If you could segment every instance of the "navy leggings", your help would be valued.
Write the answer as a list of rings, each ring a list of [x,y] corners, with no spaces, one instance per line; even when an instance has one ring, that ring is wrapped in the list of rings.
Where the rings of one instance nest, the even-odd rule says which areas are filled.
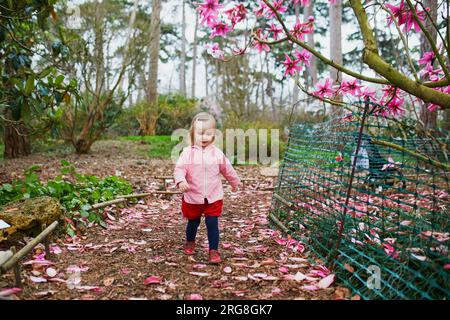
[[[205,222],[207,229],[207,233],[209,244],[209,250],[218,250],[219,238],[218,217],[214,216],[210,216],[205,218]],[[192,220],[188,220],[186,228],[186,241],[194,241],[196,237],[197,231],[201,221],[201,218]]]

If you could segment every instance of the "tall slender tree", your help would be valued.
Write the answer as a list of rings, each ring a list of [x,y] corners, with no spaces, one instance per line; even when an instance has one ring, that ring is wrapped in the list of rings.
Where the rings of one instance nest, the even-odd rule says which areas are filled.
[[[191,97],[195,99],[196,79],[196,71],[197,61],[198,33],[198,24],[199,20],[198,17],[198,13],[196,12],[195,26],[194,31],[193,51],[192,66],[192,74],[191,93]]]
[[[299,89],[297,83],[299,80],[299,73],[296,73],[295,77],[294,78],[293,95],[292,94],[293,99],[292,103],[294,104],[298,101],[299,93]],[[299,21],[300,13],[300,5],[301,4],[297,3],[295,5],[295,15],[296,21]]]
[[[426,19],[424,25],[426,30],[432,38],[435,43],[437,39],[437,31],[432,24],[437,24],[437,6],[438,8],[437,0],[424,0],[424,6],[430,9],[429,14],[430,19]],[[421,103],[420,118],[423,124],[426,129],[436,129],[437,123],[437,110],[431,111],[427,108],[428,104],[424,103]],[[420,47],[421,49],[422,55],[426,52],[432,52],[432,47],[429,41],[423,32],[420,37],[421,41]],[[425,77],[422,77],[422,80],[426,81],[430,80]],[[437,63],[435,60],[433,67],[437,67]]]
[[[158,84],[158,70],[160,46],[161,24],[161,0],[152,0],[152,10],[149,31],[150,35],[149,40],[149,73],[147,87],[147,106],[142,115],[138,119],[141,129],[142,134],[147,135],[154,135],[156,131],[156,123],[158,111],[157,106],[158,94],[157,90]]]
[[[331,60],[340,65],[344,64],[343,63],[342,44],[342,0],[336,0],[334,4],[330,4],[329,16],[330,26],[330,56]],[[330,68],[330,77],[333,81],[334,84],[339,84],[342,80],[342,75],[338,70],[334,68]],[[332,107],[332,112],[335,116],[343,109]],[[338,101],[342,101],[342,95],[335,98]]]
[[[180,80],[180,93],[182,96],[186,96],[186,35],[186,0],[181,0],[182,4],[182,14],[181,37],[181,41],[180,64],[180,74],[179,72]]]
[[[306,79],[305,84],[307,89],[317,83],[318,78],[316,62],[317,58],[313,55],[311,55],[309,67],[305,69],[305,75]],[[309,1],[309,3],[304,9],[304,21],[308,21],[309,17],[314,16],[314,1]],[[314,39],[314,33],[310,33],[306,35],[307,40],[307,44],[312,48],[316,47],[315,46]]]

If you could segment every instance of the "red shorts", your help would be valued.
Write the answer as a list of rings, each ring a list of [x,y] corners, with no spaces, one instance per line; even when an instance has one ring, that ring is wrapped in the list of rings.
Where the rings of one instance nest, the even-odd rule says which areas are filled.
[[[193,204],[185,202],[182,196],[182,206],[181,210],[184,218],[191,220],[200,218],[203,214],[206,216],[217,216],[217,217],[221,216],[223,203],[223,200],[218,200],[212,203],[197,204]]]

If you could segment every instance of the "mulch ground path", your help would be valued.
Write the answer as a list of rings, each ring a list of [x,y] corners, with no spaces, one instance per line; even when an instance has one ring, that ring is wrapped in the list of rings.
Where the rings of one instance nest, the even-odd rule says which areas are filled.
[[[52,240],[52,254],[49,260],[42,260],[42,247],[39,247],[22,262],[23,290],[8,296],[17,299],[243,299],[336,299],[351,298],[349,291],[334,284],[334,276],[320,261],[314,260],[307,246],[288,237],[270,227],[267,217],[271,202],[271,192],[256,190],[256,186],[266,186],[272,184],[272,179],[262,176],[258,167],[241,167],[236,168],[241,177],[258,178],[257,182],[236,193],[231,193],[226,185],[223,214],[220,220],[221,239],[219,248],[224,261],[218,265],[209,265],[208,260],[208,247],[204,222],[199,229],[196,253],[192,256],[187,256],[182,252],[185,222],[180,213],[181,201],[180,196],[153,196],[122,208],[108,207],[103,210],[108,228],[93,225],[78,237],[72,238],[64,236]],[[39,162],[42,166],[41,179],[53,177],[57,174],[60,160],[65,159],[74,163],[78,172],[93,174],[99,176],[120,175],[131,181],[136,192],[144,192],[157,189],[159,184],[152,176],[172,174],[173,164],[168,160],[150,159],[138,151],[145,147],[133,142],[101,141],[90,155],[79,156],[71,154],[57,155],[50,158],[40,154],[22,159],[0,163],[0,174],[5,180],[20,176],[23,169]],[[0,277],[0,293],[14,285],[12,271]],[[113,151],[127,149],[127,154]]]

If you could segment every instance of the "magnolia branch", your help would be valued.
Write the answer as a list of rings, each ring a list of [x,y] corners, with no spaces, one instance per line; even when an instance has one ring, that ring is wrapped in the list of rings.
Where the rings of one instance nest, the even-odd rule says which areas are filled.
[[[429,20],[432,24],[437,34],[441,38],[442,42],[442,44],[444,47],[447,53],[447,55],[450,55],[450,52],[447,44],[439,29],[437,25],[424,5],[421,1],[417,2],[420,4],[423,10],[426,14]]]
[[[364,48],[363,61],[372,69],[389,80],[392,85],[401,89],[421,99],[426,102],[431,102],[441,106],[444,109],[450,109],[450,95],[428,87],[410,79],[391,66],[379,56],[376,41],[373,34],[373,31],[368,21],[367,15],[360,1],[356,0],[349,0],[358,21],[363,38]]]
[[[447,80],[450,80],[450,75],[449,73],[446,65],[442,58],[441,54],[440,54],[435,42],[428,31],[422,23],[418,17],[415,9],[410,0],[406,0],[410,9],[412,13],[413,17],[418,24],[420,28],[429,42],[436,57],[439,62]]]
[[[384,79],[368,77],[360,74],[345,67],[324,56],[313,48],[303,42],[292,36],[292,35],[288,29],[281,16],[271,4],[266,0],[262,0],[274,13],[277,19],[281,25],[287,37],[287,39],[297,44],[310,52],[325,63],[346,74],[358,79],[363,80],[369,82],[381,84],[389,84],[389,81]]]
[[[400,27],[397,21],[392,13],[385,5],[381,4],[380,4],[383,9],[384,10],[389,14],[392,20],[395,24],[397,31],[403,44],[404,48],[407,58],[408,64],[409,64],[414,77],[417,82],[421,82],[417,74],[417,70],[416,70],[411,58],[408,47],[408,43],[400,29]]]

